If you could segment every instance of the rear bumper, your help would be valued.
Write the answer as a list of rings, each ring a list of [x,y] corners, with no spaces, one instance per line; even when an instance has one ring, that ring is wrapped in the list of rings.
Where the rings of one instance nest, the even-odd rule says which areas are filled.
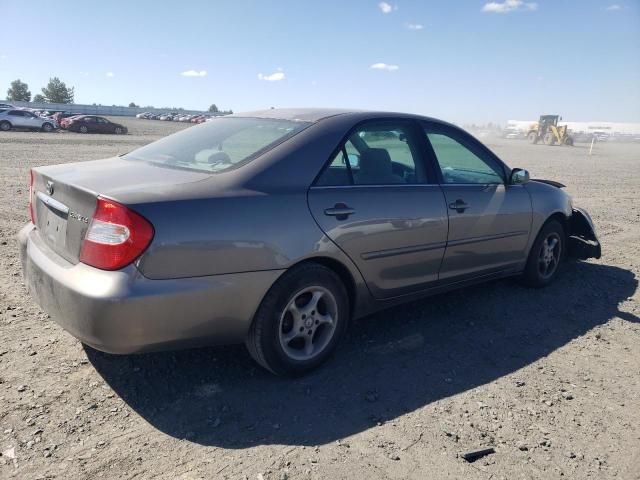
[[[30,294],[55,322],[83,342],[99,350],[111,353],[133,353],[204,345],[238,343],[244,340],[255,312],[264,295],[282,271],[267,271],[188,278],[161,280],[146,279],[133,264],[120,271],[104,271],[79,263],[74,265],[61,258],[42,242],[33,225],[29,224],[18,235],[24,280]]]

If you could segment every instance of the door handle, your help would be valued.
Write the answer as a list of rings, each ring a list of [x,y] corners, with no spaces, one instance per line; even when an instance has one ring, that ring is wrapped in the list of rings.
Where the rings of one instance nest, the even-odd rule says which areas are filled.
[[[330,216],[335,216],[337,220],[347,220],[348,216],[354,214],[355,210],[349,207],[343,203],[336,203],[333,208],[328,208],[324,210],[325,215]]]
[[[457,213],[462,213],[467,209],[470,207],[470,206],[460,199],[458,199],[454,202],[449,204],[449,208],[457,211]]]

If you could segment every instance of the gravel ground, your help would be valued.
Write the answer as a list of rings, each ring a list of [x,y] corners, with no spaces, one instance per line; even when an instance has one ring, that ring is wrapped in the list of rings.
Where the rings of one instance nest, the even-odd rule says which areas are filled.
[[[112,356],[84,347],[50,320],[27,295],[22,284],[15,234],[28,218],[28,170],[32,166],[101,158],[125,152],[185,126],[172,123],[129,119],[130,135],[120,136],[12,132],[0,134],[0,453],[0,478],[241,479],[346,478],[640,479],[640,314],[638,289],[640,230],[640,145],[598,144],[590,158],[587,147],[539,147],[515,140],[490,140],[486,142],[511,165],[528,168],[534,177],[560,180],[594,218],[603,246],[602,260],[566,264],[558,281],[550,289],[529,290],[508,279],[427,299],[374,315],[353,325],[344,343],[326,367],[300,380],[278,379],[255,366],[242,346],[131,356]],[[491,445],[496,452],[469,464],[459,454]]]

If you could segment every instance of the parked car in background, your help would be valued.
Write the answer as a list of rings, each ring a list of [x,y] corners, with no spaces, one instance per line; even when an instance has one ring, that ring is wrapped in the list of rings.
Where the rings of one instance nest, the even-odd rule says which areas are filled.
[[[84,116],[84,114],[73,114],[73,115],[63,118],[60,122],[60,128],[65,129],[67,129],[71,122],[75,119]]]
[[[18,108],[14,106],[14,105],[6,103],[0,103],[0,109],[15,109]]]
[[[128,130],[125,126],[111,121],[103,117],[90,115],[86,115],[78,117],[71,117],[67,129],[70,131],[82,133],[101,133],[126,134]]]
[[[208,123],[189,128],[121,156],[103,160],[34,168],[31,172],[30,223],[18,234],[26,286],[41,306],[59,324],[87,344],[106,352],[129,353],[217,343],[244,342],[257,362],[274,373],[299,375],[320,365],[333,352],[350,321],[402,302],[498,278],[518,276],[531,287],[545,287],[555,280],[565,257],[600,258],[600,247],[590,215],[576,207],[559,182],[530,180],[527,170],[509,167],[475,137],[448,123],[418,115],[321,109],[266,110],[217,118]]]
[[[54,120],[44,117],[40,117],[28,110],[10,109],[0,111],[0,131],[8,131],[14,128],[22,129],[39,130],[46,132],[50,132],[56,129],[57,125]]]
[[[77,116],[80,114],[68,112],[56,112],[58,113],[54,113],[52,117],[61,128],[63,128],[62,125],[62,120],[70,117]]]

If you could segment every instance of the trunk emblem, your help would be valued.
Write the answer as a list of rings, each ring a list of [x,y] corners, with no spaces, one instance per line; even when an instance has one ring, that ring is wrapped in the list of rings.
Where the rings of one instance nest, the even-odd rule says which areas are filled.
[[[46,190],[47,194],[51,196],[54,192],[54,183],[51,181],[47,181],[46,186]]]

